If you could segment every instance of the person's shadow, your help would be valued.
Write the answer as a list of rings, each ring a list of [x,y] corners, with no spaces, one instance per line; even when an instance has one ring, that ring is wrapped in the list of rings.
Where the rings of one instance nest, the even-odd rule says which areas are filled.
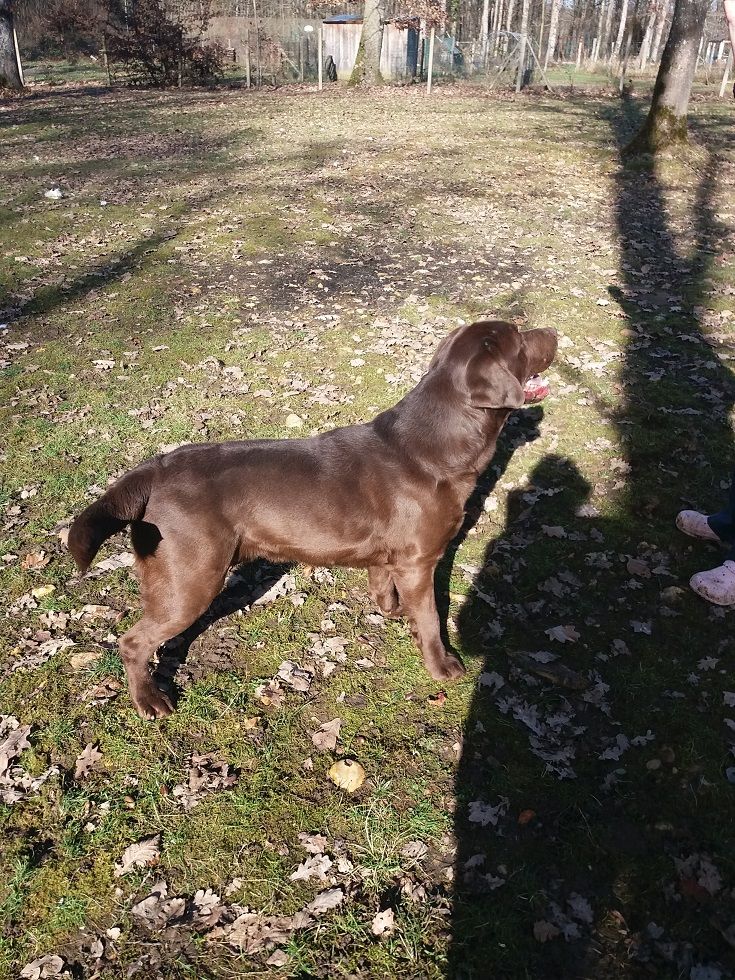
[[[454,906],[448,977],[476,980],[504,977],[563,978],[611,975],[596,971],[600,965],[590,930],[591,906],[610,898],[618,868],[592,866],[618,829],[625,834],[624,819],[613,828],[603,805],[598,757],[602,746],[613,744],[619,730],[606,714],[605,692],[594,669],[593,646],[575,634],[585,632],[599,599],[593,570],[584,584],[577,575],[580,547],[593,554],[603,536],[588,500],[592,488],[570,460],[548,454],[533,468],[528,485],[509,494],[505,531],[487,546],[481,568],[457,619],[461,648],[465,656],[483,657],[483,670],[466,719],[456,776]],[[592,859],[587,847],[575,851],[576,841],[593,833],[598,834],[598,852]],[[623,864],[637,845],[633,834],[620,856]]]
[[[717,211],[727,158],[721,134],[702,133],[706,162],[698,168],[685,229],[676,223],[669,197],[675,177],[646,160],[615,169],[613,215],[620,243],[620,271],[608,289],[624,318],[612,406],[600,395],[599,414],[615,428],[607,457],[592,445],[583,458],[591,473],[599,473],[602,518],[587,500],[591,489],[571,462],[548,456],[531,473],[533,488],[511,498],[505,532],[490,545],[457,621],[461,654],[483,658],[483,671],[466,720],[456,774],[454,904],[447,976],[456,980],[583,978],[730,976],[732,904],[723,913],[726,886],[707,878],[701,868],[713,866],[724,877],[732,858],[732,815],[722,803],[732,736],[723,726],[724,653],[732,651],[731,612],[709,606],[685,588],[690,574],[718,564],[719,549],[678,534],[673,525],[678,509],[719,509],[735,456],[731,418],[735,386],[727,361],[729,333],[709,308],[729,234]],[[629,100],[598,110],[609,119],[611,140],[621,148],[640,123],[640,104]],[[556,371],[579,382],[561,358]]]
[[[519,448],[540,438],[540,427],[544,414],[543,409],[539,404],[511,414],[499,436],[496,451],[489,466],[481,475],[465,506],[465,518],[459,531],[448,546],[436,569],[435,578],[436,603],[440,619],[443,639],[446,646],[451,646],[446,627],[449,610],[450,583],[457,554],[461,546],[472,532],[482,515],[485,502],[507,470],[514,454]]]

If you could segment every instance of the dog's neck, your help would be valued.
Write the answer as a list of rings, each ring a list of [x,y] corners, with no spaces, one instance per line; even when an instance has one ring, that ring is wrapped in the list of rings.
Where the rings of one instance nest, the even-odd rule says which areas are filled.
[[[390,441],[398,439],[402,454],[424,462],[430,459],[437,478],[457,479],[463,476],[472,477],[484,471],[495,451],[496,441],[511,410],[476,409],[472,407],[463,392],[443,390],[432,398],[431,387],[442,385],[441,379],[428,375],[393,408],[381,413],[372,424],[382,437]]]

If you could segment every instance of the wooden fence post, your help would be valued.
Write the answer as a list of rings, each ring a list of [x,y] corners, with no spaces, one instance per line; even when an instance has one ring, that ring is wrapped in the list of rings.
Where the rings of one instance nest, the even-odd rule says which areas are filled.
[[[725,68],[722,81],[719,92],[719,97],[723,98],[729,77],[729,73],[733,62],[733,52],[731,48],[726,61]]]
[[[318,90],[323,91],[323,29],[321,23],[318,30]]]
[[[435,28],[433,25],[430,32],[428,65],[427,78],[427,95],[431,94],[433,75],[434,45],[435,39]]]
[[[251,68],[250,45],[250,41],[249,28],[246,29],[245,44],[245,63],[246,85],[248,89],[251,87]]]

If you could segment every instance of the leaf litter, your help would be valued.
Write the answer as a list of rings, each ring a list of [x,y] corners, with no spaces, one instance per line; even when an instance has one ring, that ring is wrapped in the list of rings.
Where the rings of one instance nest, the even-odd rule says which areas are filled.
[[[21,725],[17,718],[11,715],[0,715],[0,801],[11,806],[24,801],[37,794],[46,781],[60,772],[57,766],[50,766],[38,776],[33,776],[15,761],[31,744],[28,737],[31,732],[31,725]]]

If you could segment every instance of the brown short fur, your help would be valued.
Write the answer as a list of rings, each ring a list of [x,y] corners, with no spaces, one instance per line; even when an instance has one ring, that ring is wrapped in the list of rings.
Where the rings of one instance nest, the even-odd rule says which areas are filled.
[[[154,684],[148,666],[159,645],[186,629],[204,612],[221,589],[230,566],[255,558],[368,568],[370,594],[386,616],[407,615],[428,672],[439,681],[463,674],[462,663],[443,647],[434,595],[434,570],[445,549],[462,524],[465,502],[495,452],[496,440],[511,410],[523,406],[523,385],[529,376],[547,369],[556,352],[556,333],[548,328],[521,333],[511,324],[490,320],[461,327],[442,341],[423,379],[398,404],[369,423],[334,430],[308,439],[248,441],[189,445],[144,462],[124,476],[80,515],[70,530],[68,546],[82,572],[86,570],[104,540],[130,523],[143,604],[143,618],[119,640],[134,707],[143,718],[165,717],[173,710],[169,699]]]

